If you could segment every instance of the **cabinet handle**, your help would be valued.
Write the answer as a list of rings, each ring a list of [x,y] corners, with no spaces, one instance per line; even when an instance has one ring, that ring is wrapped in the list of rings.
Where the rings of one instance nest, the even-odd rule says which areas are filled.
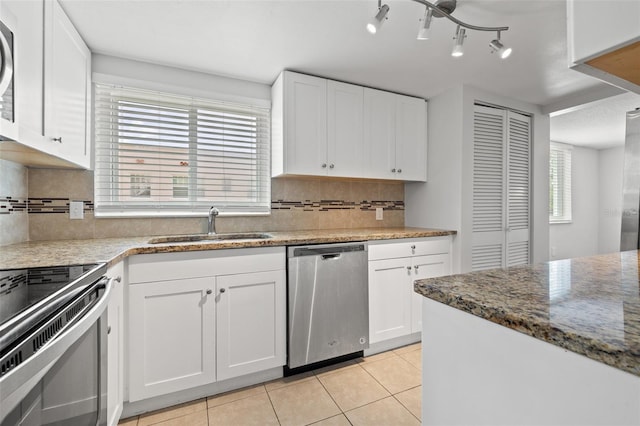
[[[110,324],[107,328],[107,334],[110,334],[111,332],[111,328]]]
[[[57,137],[52,138],[53,141],[56,142],[62,143],[62,137]]]
[[[394,168],[392,169],[391,170],[392,173],[396,173],[396,169]]]
[[[327,166],[326,162],[325,164],[324,162],[321,166],[322,168],[326,168]]]
[[[223,293],[227,290],[225,288],[221,288],[220,291],[220,293]]]
[[[212,290],[211,289],[207,289],[206,292],[206,294],[210,295],[211,293],[212,295]]]
[[[122,281],[121,276],[117,276],[114,280],[119,283]]]
[[[398,173],[402,173],[402,169],[398,169],[397,171]]]
[[[334,168],[334,164],[330,164],[329,168],[332,169]]]

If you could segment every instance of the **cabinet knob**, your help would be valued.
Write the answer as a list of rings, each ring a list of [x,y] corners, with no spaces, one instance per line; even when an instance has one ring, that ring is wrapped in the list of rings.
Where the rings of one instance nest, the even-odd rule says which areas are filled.
[[[121,276],[117,276],[114,280],[119,283],[122,281]]]
[[[321,166],[322,168],[326,168],[327,166],[326,162],[325,164],[324,162]]]
[[[419,267],[418,265],[415,265],[414,268],[416,272],[418,271]]]
[[[394,168],[392,169],[391,170],[392,173],[396,173],[396,169]]]
[[[397,171],[398,173],[402,173],[402,169],[398,169]]]
[[[330,164],[329,168],[332,169],[334,168],[334,164]]]
[[[110,334],[111,332],[111,328],[110,324],[107,328],[107,334]]]
[[[409,272],[411,271],[411,266],[408,266],[406,267]]]
[[[52,138],[53,141],[56,142],[62,143],[62,137],[57,137]]]
[[[206,292],[206,294],[210,294],[208,295],[212,294],[212,290],[211,289],[207,289]]]
[[[411,249],[414,250],[416,249],[416,246],[415,245],[411,245]]]
[[[223,293],[227,290],[225,288],[221,288],[220,291],[220,293]]]

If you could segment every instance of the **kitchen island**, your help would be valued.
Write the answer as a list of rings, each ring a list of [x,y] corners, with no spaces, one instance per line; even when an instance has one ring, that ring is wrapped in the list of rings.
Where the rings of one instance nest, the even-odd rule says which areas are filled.
[[[423,424],[640,424],[640,279],[638,274],[639,252],[628,252],[558,261],[535,265],[491,270],[415,281],[415,291],[423,296]]]

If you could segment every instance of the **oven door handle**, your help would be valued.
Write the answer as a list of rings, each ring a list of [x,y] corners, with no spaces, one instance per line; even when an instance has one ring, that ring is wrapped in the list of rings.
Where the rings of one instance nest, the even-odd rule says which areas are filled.
[[[14,69],[12,53],[11,48],[8,41],[2,32],[0,32],[0,52],[1,56],[0,60],[1,64],[0,75],[0,96],[3,96],[10,84],[13,77],[13,69]]]
[[[19,404],[55,363],[101,316],[107,307],[112,289],[114,278],[103,277],[92,286],[99,287],[104,286],[105,290],[95,305],[84,315],[72,324],[58,336],[43,346],[36,354],[25,361],[9,373],[0,378],[0,422]]]

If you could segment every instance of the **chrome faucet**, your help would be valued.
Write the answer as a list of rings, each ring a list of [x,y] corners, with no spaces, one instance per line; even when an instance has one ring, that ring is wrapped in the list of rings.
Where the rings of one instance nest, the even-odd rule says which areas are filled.
[[[219,211],[216,207],[212,206],[209,210],[208,217],[208,235],[212,235],[216,234],[215,222],[215,218],[219,215]]]

